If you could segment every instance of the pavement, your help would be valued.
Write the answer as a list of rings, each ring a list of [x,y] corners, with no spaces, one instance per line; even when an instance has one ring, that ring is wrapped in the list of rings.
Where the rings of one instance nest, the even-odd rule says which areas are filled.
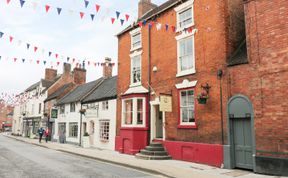
[[[159,174],[165,177],[186,178],[231,178],[235,177],[240,178],[285,178],[283,177],[275,176],[271,176],[256,174],[250,171],[241,170],[233,169],[233,170],[214,167],[206,165],[189,162],[174,160],[144,160],[135,158],[133,155],[122,154],[116,151],[106,150],[94,148],[83,148],[76,145],[66,144],[62,144],[54,142],[50,142],[46,143],[45,142],[39,143],[37,139],[31,139],[22,137],[18,137],[7,134],[4,135],[7,137],[20,141],[51,149],[80,156],[104,162],[118,165],[154,174]]]

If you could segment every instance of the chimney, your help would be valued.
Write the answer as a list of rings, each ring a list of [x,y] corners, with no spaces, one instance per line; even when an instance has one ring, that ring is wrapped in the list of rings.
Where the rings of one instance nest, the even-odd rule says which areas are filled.
[[[63,74],[66,75],[70,75],[71,69],[71,64],[67,63],[64,63],[63,66]]]
[[[103,77],[106,78],[112,77],[112,67],[113,67],[111,62],[111,58],[106,57],[105,59],[105,63],[103,65]]]
[[[73,82],[77,85],[85,84],[86,82],[86,70],[83,68],[76,68],[78,67],[74,68],[73,75]]]
[[[47,80],[51,81],[55,79],[57,75],[57,70],[50,68],[46,68],[45,71],[45,80]]]
[[[158,6],[152,3],[151,4],[151,0],[140,0],[138,4],[138,19],[139,19],[146,13],[150,10],[155,8]]]

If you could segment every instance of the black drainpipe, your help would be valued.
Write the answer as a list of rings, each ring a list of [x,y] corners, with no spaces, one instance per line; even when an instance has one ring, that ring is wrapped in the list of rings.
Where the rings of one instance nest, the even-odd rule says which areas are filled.
[[[223,120],[223,101],[222,96],[223,98],[222,89],[222,79],[223,73],[222,69],[220,69],[217,71],[217,75],[219,79],[220,83],[220,106],[221,122],[221,137],[222,145],[224,145],[224,135]]]

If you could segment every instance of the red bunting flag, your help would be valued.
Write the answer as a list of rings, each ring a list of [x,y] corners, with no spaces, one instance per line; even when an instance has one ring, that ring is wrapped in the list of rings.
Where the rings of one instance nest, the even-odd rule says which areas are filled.
[[[128,21],[130,16],[127,14],[124,16],[126,17],[126,21]]]
[[[47,14],[50,8],[50,6],[48,5],[45,6],[46,12]]]
[[[96,68],[97,63],[94,63],[94,64]]]
[[[139,27],[142,27],[143,25],[142,21],[141,21],[138,23]]]
[[[57,66],[59,66],[60,62],[57,62]]]
[[[17,60],[17,58],[14,58],[14,62],[18,61]]]
[[[80,12],[80,18],[83,19],[84,13],[85,12]]]
[[[7,4],[9,4],[11,0],[7,0]]]
[[[38,48],[36,47],[34,47],[34,52],[36,52]]]
[[[37,62],[38,65],[40,61],[39,60],[35,61]]]
[[[11,43],[13,39],[13,37],[12,36],[9,37],[10,41]]]
[[[176,32],[176,27],[175,26],[171,26],[173,32]]]
[[[75,58],[73,58],[72,62],[73,60],[73,64],[75,62]]]
[[[88,65],[90,65],[90,61],[88,61]]]
[[[96,4],[96,12],[98,12],[100,8],[100,5]]]
[[[113,23],[114,25],[115,19],[116,18],[111,18],[112,25]]]
[[[58,58],[58,54],[55,54],[55,57]]]

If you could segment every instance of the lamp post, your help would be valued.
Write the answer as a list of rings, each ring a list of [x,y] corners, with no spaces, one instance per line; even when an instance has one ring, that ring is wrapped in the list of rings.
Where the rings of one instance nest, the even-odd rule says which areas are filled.
[[[79,146],[81,146],[82,136],[82,115],[85,115],[86,109],[83,109],[81,104],[81,108],[79,112],[80,112],[80,127],[79,142]]]

